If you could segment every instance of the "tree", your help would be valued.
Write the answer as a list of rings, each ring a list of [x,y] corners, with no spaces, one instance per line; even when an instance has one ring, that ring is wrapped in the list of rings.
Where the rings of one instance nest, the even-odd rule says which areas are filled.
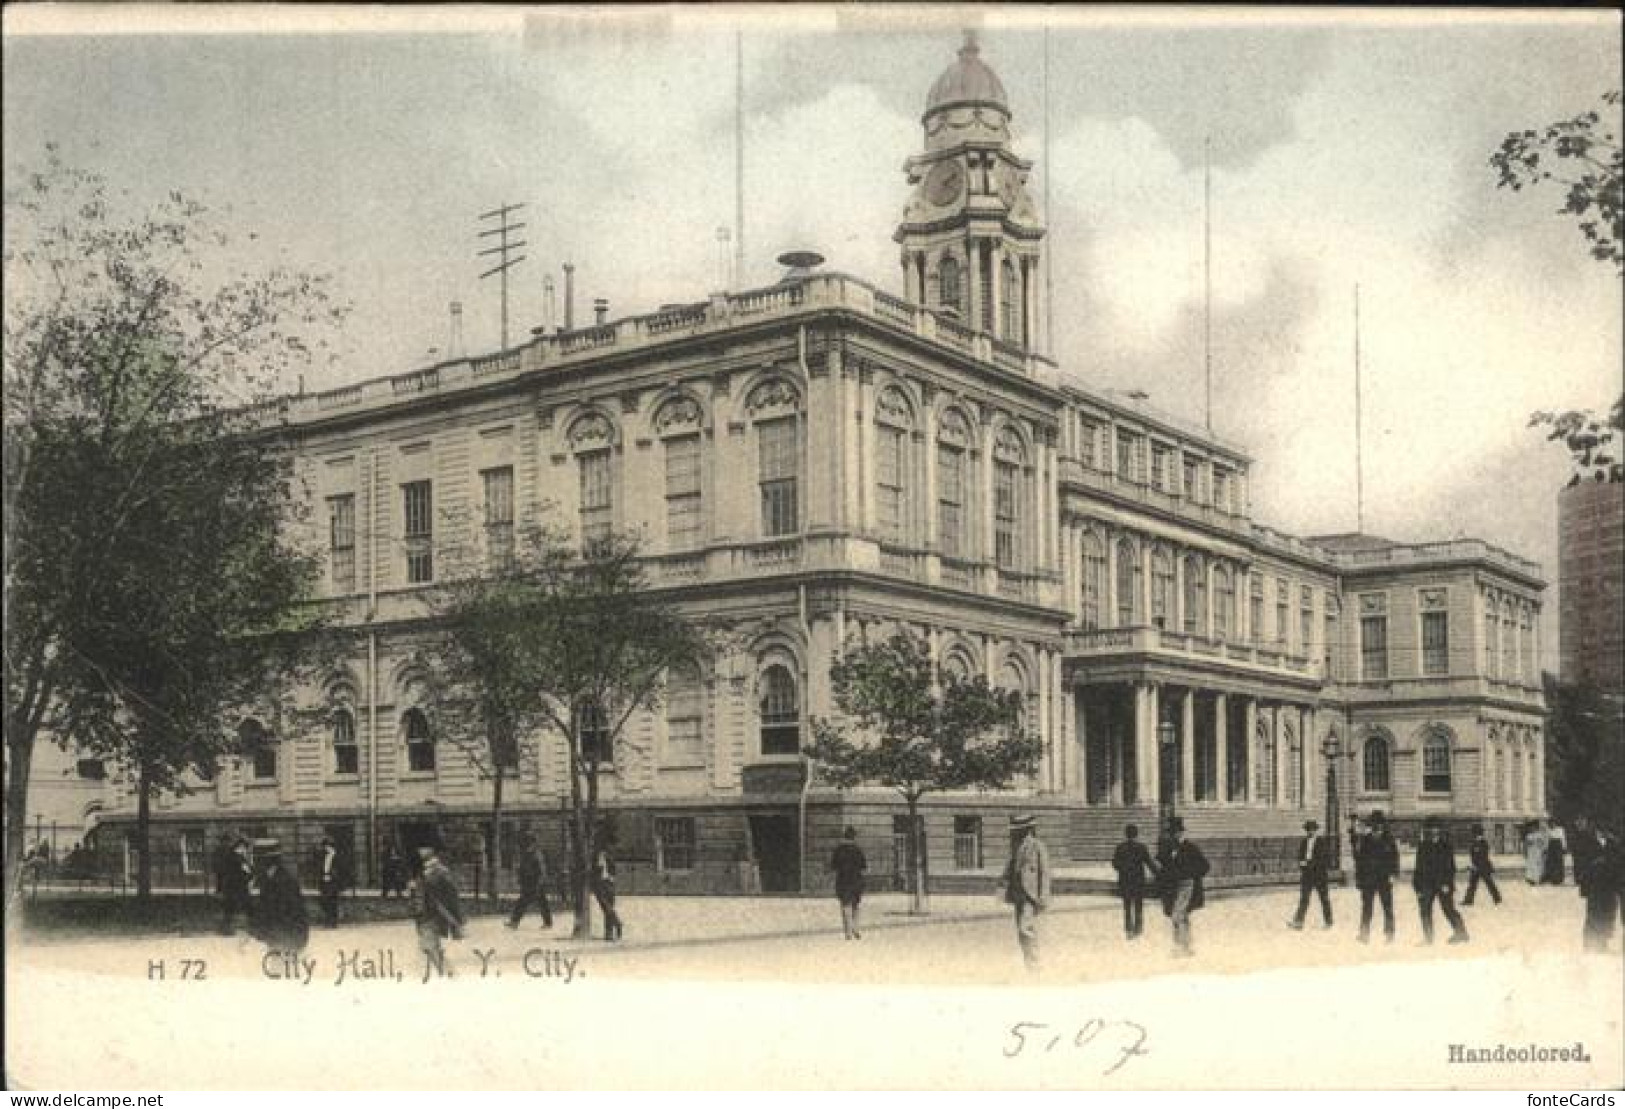
[[[1625,809],[1625,714],[1625,704],[1617,697],[1610,697],[1591,684],[1565,683],[1548,673],[1543,680],[1548,712],[1546,743],[1546,802],[1551,815],[1564,824],[1579,816],[1587,816],[1595,824],[1616,828]]]
[[[804,749],[825,780],[843,789],[872,783],[897,790],[907,805],[913,913],[928,912],[919,801],[928,791],[1006,788],[1016,775],[1033,773],[1043,750],[1042,740],[1025,732],[1022,694],[994,688],[981,676],[966,678],[939,672],[924,641],[902,631],[882,642],[853,647],[830,666],[835,702],[847,721],[819,717],[813,721],[814,741]]]
[[[307,594],[313,563],[290,542],[296,501],[276,407],[264,403],[275,383],[319,349],[320,331],[341,319],[324,279],[280,269],[258,276],[211,277],[233,246],[202,205],[176,193],[144,213],[129,217],[127,195],[112,196],[100,177],[69,168],[48,148],[43,170],[25,174],[5,199],[5,600],[6,864],[8,897],[15,886],[32,751],[42,737],[108,758],[134,780],[138,793],[138,891],[149,892],[148,813],[156,792],[186,789],[185,771],[208,773],[229,742],[218,720],[225,709],[260,697],[289,675],[308,646],[299,633],[319,622],[297,605]]]
[[[1594,258],[1613,264],[1618,271],[1625,274],[1625,198],[1622,194],[1622,147],[1613,127],[1619,116],[1620,90],[1612,90],[1602,94],[1603,107],[1552,124],[1543,129],[1509,132],[1489,162],[1498,172],[1497,186],[1517,191],[1549,181],[1568,189],[1560,213],[1574,216]]]
[[[569,765],[571,879],[576,938],[590,937],[589,878],[600,841],[600,776],[603,766],[623,765],[632,754],[623,732],[633,714],[658,708],[668,673],[706,665],[713,656],[719,632],[689,619],[649,587],[636,537],[612,534],[578,549],[561,530],[537,526],[519,536],[511,566],[448,585],[434,604],[445,623],[443,641],[426,649],[446,673],[436,680],[437,714],[446,706],[446,731],[497,766],[505,744],[513,743],[515,765],[523,750],[536,757],[537,732],[551,732],[565,741]],[[500,811],[500,769],[493,820]]]
[[[1599,418],[1593,410],[1539,411],[1530,416],[1529,427],[1548,427],[1547,441],[1561,441],[1570,452],[1576,469],[1568,484],[1575,485],[1585,480],[1617,483],[1625,480],[1625,468],[1619,452],[1620,440],[1625,437],[1625,393],[1614,404],[1606,420]]]

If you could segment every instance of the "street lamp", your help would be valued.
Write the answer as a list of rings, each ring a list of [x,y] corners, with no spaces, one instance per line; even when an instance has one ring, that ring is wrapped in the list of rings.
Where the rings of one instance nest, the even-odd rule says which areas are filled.
[[[1162,773],[1161,778],[1162,790],[1161,813],[1164,830],[1169,830],[1177,813],[1176,806],[1178,790],[1177,776],[1176,730],[1172,721],[1164,719],[1159,723],[1158,732]]]
[[[1334,728],[1329,730],[1321,745],[1321,750],[1326,766],[1326,825],[1330,848],[1330,862],[1332,870],[1340,870],[1341,838],[1339,831],[1339,807],[1336,783],[1336,763],[1342,752],[1340,740]]]

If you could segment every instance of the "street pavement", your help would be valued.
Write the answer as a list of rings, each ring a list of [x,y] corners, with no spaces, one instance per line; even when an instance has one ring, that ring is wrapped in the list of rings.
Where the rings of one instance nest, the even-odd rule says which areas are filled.
[[[1335,928],[1323,931],[1313,905],[1303,932],[1288,929],[1295,889],[1217,895],[1195,918],[1195,959],[1172,958],[1167,924],[1155,902],[1147,904],[1145,937],[1125,942],[1117,902],[1103,897],[1062,898],[1042,919],[1044,970],[1034,977],[1023,969],[1007,909],[991,897],[934,897],[929,917],[909,916],[903,894],[867,898],[862,940],[843,940],[834,899],[623,897],[624,943],[570,940],[568,913],[545,931],[534,914],[513,932],[497,917],[476,918],[463,941],[447,945],[450,979],[424,975],[411,924],[391,921],[313,930],[306,964],[281,964],[244,937],[12,938],[7,959],[8,994],[21,1021],[8,1021],[8,1057],[32,1061],[43,1079],[84,1067],[71,1050],[92,1005],[105,1043],[95,1062],[108,1079],[164,1078],[155,1085],[361,1086],[428,1073],[427,1085],[490,1086],[983,1086],[1487,1086],[1494,1088],[1617,1086],[1623,1074],[1619,936],[1608,955],[1580,954],[1582,904],[1573,887],[1531,887],[1509,874],[1500,907],[1484,899],[1464,911],[1473,941],[1451,946],[1441,918],[1434,946],[1422,946],[1413,893],[1396,888],[1397,941],[1356,942],[1357,894],[1334,889]],[[1448,1043],[1527,1043],[1585,1044],[1586,1061],[1485,1068],[1448,1064]],[[229,1075],[178,1059],[235,1059]],[[1130,1049],[1135,1028],[1153,1037],[1157,1051]],[[241,1047],[269,1039],[276,1065]]]

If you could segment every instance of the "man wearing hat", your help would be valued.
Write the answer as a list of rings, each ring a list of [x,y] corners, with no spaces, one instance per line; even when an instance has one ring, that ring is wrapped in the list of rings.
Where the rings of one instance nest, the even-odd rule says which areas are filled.
[[[1461,905],[1469,907],[1473,904],[1478,885],[1482,882],[1491,897],[1494,904],[1498,906],[1502,899],[1494,879],[1494,868],[1489,845],[1482,824],[1474,824],[1473,829],[1474,838],[1469,850],[1470,873],[1467,890]]]
[[[259,899],[255,907],[251,929],[253,935],[264,943],[270,952],[278,954],[296,954],[303,951],[308,941],[309,925],[303,894],[297,877],[283,861],[280,846],[276,841],[255,841],[254,858],[262,867],[259,883]]]
[[[1323,918],[1323,928],[1330,929],[1333,923],[1328,887],[1330,856],[1328,840],[1319,833],[1318,822],[1312,819],[1303,824],[1304,835],[1300,842],[1298,852],[1298,864],[1300,871],[1300,897],[1296,911],[1288,926],[1296,930],[1302,930],[1312,893],[1318,894]]]
[[[245,918],[251,920],[253,915],[251,892],[253,873],[249,855],[249,843],[245,838],[238,836],[222,843],[216,862],[216,887],[222,903],[221,934],[234,935],[237,915],[241,913]]]
[[[1418,844],[1413,875],[1413,887],[1417,896],[1425,944],[1431,944],[1433,937],[1433,906],[1436,901],[1453,931],[1449,943],[1465,943],[1469,938],[1462,919],[1453,902],[1456,873],[1456,863],[1452,845],[1446,837],[1440,819],[1431,815],[1424,820],[1422,841]]]
[[[1192,942],[1191,914],[1205,906],[1203,879],[1209,871],[1209,864],[1199,847],[1189,839],[1183,819],[1175,817],[1169,821],[1167,837],[1163,840],[1158,861],[1161,874],[1163,907],[1173,926],[1174,957],[1189,957],[1193,955]]]
[[[1354,860],[1355,882],[1361,896],[1361,919],[1358,938],[1363,944],[1369,940],[1374,901],[1380,900],[1383,912],[1385,940],[1391,943],[1396,932],[1392,896],[1392,881],[1399,871],[1398,849],[1381,810],[1374,810],[1356,833],[1352,851]]]
[[[1036,818],[1026,814],[1011,817],[1012,849],[1003,880],[1005,900],[1014,908],[1017,935],[1027,969],[1036,972],[1039,968],[1039,942],[1036,925],[1037,915],[1048,908],[1051,886],[1051,880],[1046,848],[1036,834]]]

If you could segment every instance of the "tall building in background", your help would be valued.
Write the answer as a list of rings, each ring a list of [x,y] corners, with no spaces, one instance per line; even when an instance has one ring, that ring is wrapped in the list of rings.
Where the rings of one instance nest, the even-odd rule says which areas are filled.
[[[1586,480],[1564,489],[1559,495],[1560,677],[1568,683],[1588,682],[1615,694],[1625,692],[1625,483]]]

